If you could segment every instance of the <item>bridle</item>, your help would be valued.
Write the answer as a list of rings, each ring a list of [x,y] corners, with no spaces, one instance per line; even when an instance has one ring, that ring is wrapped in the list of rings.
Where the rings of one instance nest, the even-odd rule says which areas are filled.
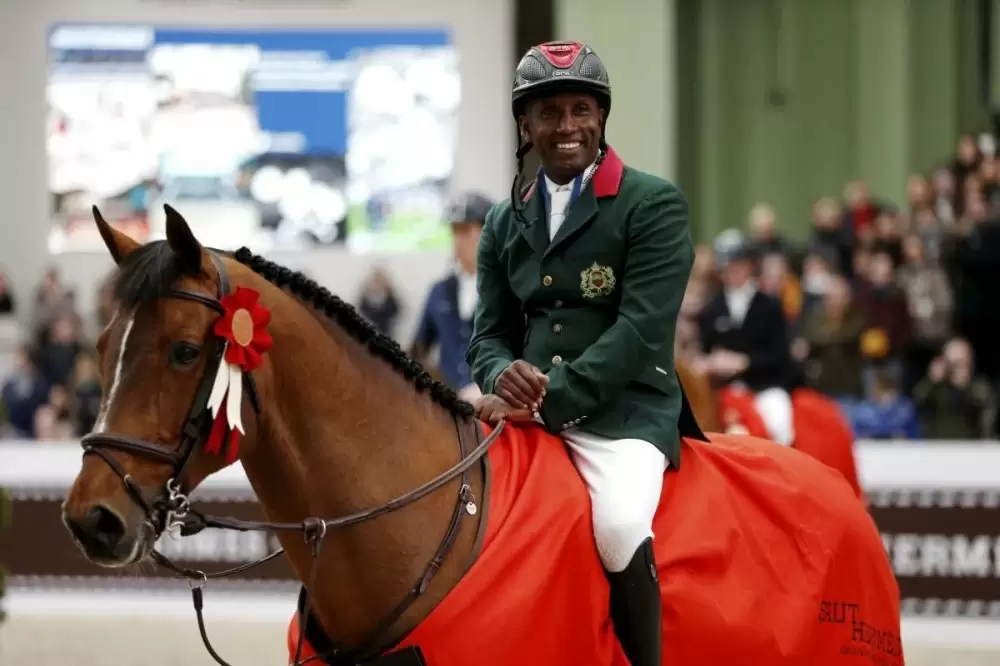
[[[154,542],[165,532],[177,537],[194,535],[206,528],[252,531],[260,530],[301,532],[311,549],[312,565],[308,585],[303,588],[303,596],[315,588],[318,560],[328,530],[362,523],[399,509],[418,500],[460,477],[461,484],[448,529],[438,548],[417,582],[387,616],[380,620],[357,647],[350,649],[333,647],[323,654],[300,661],[310,612],[308,601],[303,597],[298,605],[299,635],[294,662],[289,666],[300,666],[314,659],[322,659],[332,664],[353,666],[376,654],[382,647],[388,632],[416,600],[425,593],[457,539],[463,515],[475,515],[478,511],[467,473],[486,453],[503,429],[503,421],[484,439],[477,420],[454,418],[461,457],[455,465],[424,484],[379,506],[332,519],[311,517],[299,522],[250,521],[202,514],[192,507],[184,480],[189,465],[209,435],[212,425],[212,415],[208,405],[214,377],[223,359],[225,344],[222,338],[215,336],[211,355],[200,384],[181,430],[180,443],[174,450],[143,440],[116,433],[92,432],[80,438],[85,455],[93,454],[102,459],[121,480],[129,496],[143,511]],[[254,568],[283,554],[285,549],[280,548],[258,560],[222,571],[208,573],[179,566],[154,549],[151,556],[157,563],[188,580],[201,636],[207,651],[220,666],[230,666],[217,653],[208,639],[203,616],[203,588],[209,579],[226,577]],[[149,458],[171,465],[173,471],[161,492],[150,500],[128,472],[109,452],[114,450]],[[224,311],[220,298],[230,293],[230,280],[217,251],[207,250],[218,275],[218,288],[215,296],[178,288],[170,289],[164,296],[198,302],[222,315]],[[259,397],[252,374],[248,372],[243,377],[255,417],[260,415]],[[467,439],[471,436],[476,442],[476,447],[467,453]]]

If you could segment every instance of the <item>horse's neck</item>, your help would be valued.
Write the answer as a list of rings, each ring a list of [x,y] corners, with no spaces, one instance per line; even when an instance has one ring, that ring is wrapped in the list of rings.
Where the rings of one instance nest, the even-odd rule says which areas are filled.
[[[247,474],[268,516],[278,521],[300,521],[308,517],[334,518],[382,504],[413,489],[447,469],[457,461],[459,450],[451,417],[416,391],[380,360],[338,330],[332,334],[317,322],[302,323],[300,314],[297,327],[274,332],[274,345],[270,352],[270,395],[263,396],[258,441],[243,458]],[[310,590],[310,605],[326,631],[335,641],[353,645],[366,635],[376,623],[389,614],[421,576],[445,531],[458,496],[457,485],[453,494],[444,489],[402,509],[366,523],[328,534],[317,562],[299,534],[278,535],[299,578],[309,585],[317,565],[315,590]],[[447,567],[457,560],[465,561],[473,540],[464,528]],[[408,629],[428,607],[419,602],[397,627]],[[438,587],[446,587],[462,574],[442,569]]]

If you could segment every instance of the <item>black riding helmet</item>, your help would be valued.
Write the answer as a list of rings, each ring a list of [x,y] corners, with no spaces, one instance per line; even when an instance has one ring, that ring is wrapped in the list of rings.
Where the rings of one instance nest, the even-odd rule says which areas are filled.
[[[559,41],[546,43],[531,47],[521,59],[515,71],[512,93],[512,109],[515,121],[523,114],[525,106],[532,99],[546,95],[577,91],[589,93],[596,96],[606,115],[611,111],[611,88],[607,70],[598,56],[589,46],[578,42]]]
[[[518,122],[529,102],[540,97],[569,92],[579,92],[594,95],[605,114],[605,123],[611,107],[611,87],[608,73],[603,63],[591,47],[579,42],[567,41],[554,41],[531,47],[521,59],[516,69],[512,89],[512,110],[515,122]],[[520,205],[520,186],[525,157],[532,147],[531,142],[522,142],[518,127],[517,171],[511,188],[511,200],[515,216],[523,221]],[[601,147],[603,156],[606,146],[602,128]]]

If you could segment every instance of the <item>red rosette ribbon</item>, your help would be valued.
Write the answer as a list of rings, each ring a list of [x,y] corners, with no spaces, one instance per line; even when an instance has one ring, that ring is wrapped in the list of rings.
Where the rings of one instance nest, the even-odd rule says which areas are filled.
[[[240,286],[233,293],[225,295],[220,300],[224,315],[213,326],[213,333],[226,341],[223,354],[207,404],[214,418],[211,432],[205,446],[206,453],[219,454],[228,434],[227,465],[235,462],[239,454],[240,435],[246,433],[241,419],[243,372],[251,372],[262,364],[264,354],[271,348],[273,341],[266,329],[271,319],[270,312],[259,303],[259,293],[252,289]]]

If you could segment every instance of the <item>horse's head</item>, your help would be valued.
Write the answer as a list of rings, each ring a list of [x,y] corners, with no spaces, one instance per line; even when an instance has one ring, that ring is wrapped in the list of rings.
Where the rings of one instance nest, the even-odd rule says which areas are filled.
[[[255,302],[256,292],[234,287],[228,272],[240,265],[202,247],[180,215],[167,206],[166,240],[140,246],[136,241],[111,227],[94,208],[95,222],[117,267],[115,290],[118,310],[98,339],[103,401],[93,432],[83,437],[83,463],[63,506],[63,521],[89,560],[105,566],[122,566],[141,560],[150,553],[159,535],[187,511],[186,494],[206,477],[234,460],[239,440],[252,444],[257,419],[245,417],[257,400],[255,383],[249,377],[271,340],[265,330],[269,314]],[[244,270],[239,272],[245,281],[252,272]]]

